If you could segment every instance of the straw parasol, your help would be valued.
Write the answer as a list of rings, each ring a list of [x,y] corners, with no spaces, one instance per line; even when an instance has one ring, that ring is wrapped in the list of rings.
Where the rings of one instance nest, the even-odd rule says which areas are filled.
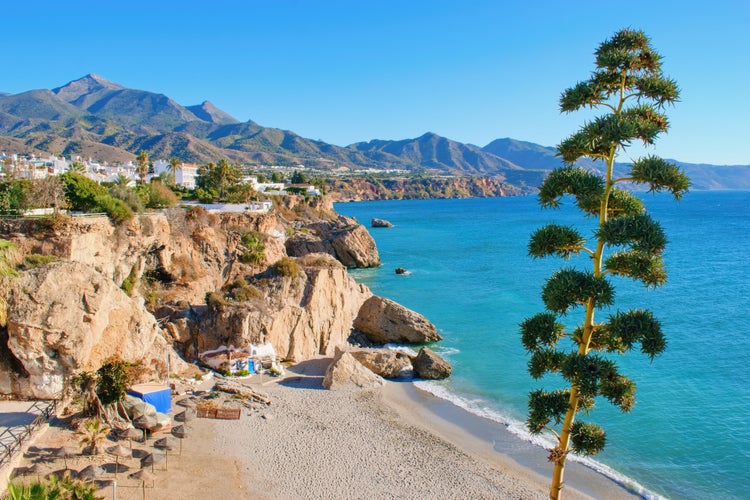
[[[171,434],[179,439],[179,454],[181,455],[182,444],[182,440],[188,436],[188,432],[187,428],[183,425],[179,425],[171,429]]]
[[[142,437],[142,432],[137,429],[133,427],[129,427],[123,431],[118,434],[119,439],[129,439],[130,448],[132,451],[132,440],[137,438]]]
[[[68,446],[63,446],[58,448],[53,452],[53,456],[57,458],[63,458],[65,465],[65,469],[68,469],[67,458],[75,456],[78,452],[76,450]]]
[[[184,422],[188,422],[194,420],[196,416],[194,412],[192,411],[187,410],[176,414],[173,419],[176,421]]]
[[[81,470],[78,474],[78,478],[92,481],[97,479],[104,475],[105,472],[103,468],[92,464],[88,466]]]
[[[155,475],[148,471],[149,470],[141,469],[129,475],[130,478],[142,481],[142,494],[143,494],[142,498],[145,500],[146,496],[145,495],[145,485],[146,481],[155,481]]]
[[[174,440],[168,437],[164,437],[154,442],[154,447],[159,449],[163,449],[165,453],[165,468],[168,469],[168,451],[174,450],[175,446]]]
[[[161,462],[165,461],[165,455],[149,453],[141,459],[141,468],[151,465],[152,472],[154,472],[154,465]]]
[[[107,448],[107,453],[112,455],[116,457],[116,461],[115,476],[116,477],[118,472],[119,466],[119,458],[123,458],[132,456],[132,450],[129,449],[119,444],[114,446]]]
[[[145,415],[141,415],[133,420],[132,422],[135,427],[143,430],[143,439],[145,442],[146,436],[146,431],[154,428],[158,425],[156,419],[152,417]]]

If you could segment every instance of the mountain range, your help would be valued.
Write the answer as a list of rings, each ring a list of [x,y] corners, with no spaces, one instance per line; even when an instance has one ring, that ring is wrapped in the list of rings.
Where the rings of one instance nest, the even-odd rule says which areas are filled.
[[[440,175],[501,177],[508,183],[525,188],[538,186],[547,172],[561,164],[554,148],[508,138],[498,139],[482,147],[458,142],[429,132],[417,138],[400,140],[373,140],[342,147],[302,137],[290,131],[262,126],[250,120],[241,122],[207,101],[197,105],[183,106],[163,94],[126,88],[93,73],[57,88],[28,91],[16,94],[0,93],[0,150],[76,155],[112,162],[131,161],[140,149],[146,150],[153,159],[175,157],[186,162],[201,163],[226,158],[232,161],[258,164],[297,165],[333,170],[343,167],[355,168],[396,169]],[[690,176],[695,189],[750,189],[750,166],[697,165],[678,162]]]

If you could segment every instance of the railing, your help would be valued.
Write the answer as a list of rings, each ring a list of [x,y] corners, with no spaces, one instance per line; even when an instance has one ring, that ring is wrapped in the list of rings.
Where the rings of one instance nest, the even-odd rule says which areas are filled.
[[[33,403],[27,412],[31,414],[35,410],[39,412],[36,416],[33,421],[27,424],[8,428],[0,434],[0,469],[10,462],[16,453],[22,450],[23,444],[28,439],[45,423],[47,423],[54,414],[57,408],[58,400],[49,401],[38,401]]]
[[[16,220],[20,219],[41,220],[49,217],[52,214],[40,215],[9,214],[0,214],[0,218],[5,219]],[[73,218],[82,218],[95,217],[106,216],[107,214],[103,212],[94,212],[90,213],[66,213],[61,215],[67,216]]]

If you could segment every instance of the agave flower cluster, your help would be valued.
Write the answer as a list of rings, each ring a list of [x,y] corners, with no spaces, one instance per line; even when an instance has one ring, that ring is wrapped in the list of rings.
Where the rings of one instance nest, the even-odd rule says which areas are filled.
[[[573,227],[551,224],[532,233],[528,247],[529,255],[535,258],[553,256],[566,258],[581,254],[590,256],[592,267],[585,269],[567,267],[556,271],[543,285],[542,298],[546,310],[521,322],[522,343],[530,355],[528,366],[531,376],[538,380],[550,373],[561,375],[568,388],[554,391],[538,390],[530,393],[528,427],[533,432],[552,431],[559,443],[549,454],[556,467],[551,493],[554,499],[562,485],[562,468],[569,451],[589,455],[599,452],[605,446],[605,431],[597,425],[575,421],[577,412],[592,410],[596,397],[602,397],[625,412],[630,411],[635,402],[635,383],[621,373],[609,353],[623,353],[637,348],[652,359],[665,349],[666,343],[659,321],[646,309],[616,311],[603,320],[595,317],[596,312],[614,305],[615,291],[611,278],[615,276],[630,278],[652,288],[665,284],[667,277],[662,256],[667,240],[661,226],[650,217],[640,199],[624,187],[636,184],[646,185],[650,191],[668,191],[678,200],[687,190],[690,182],[678,167],[655,156],[647,156],[634,161],[627,176],[614,178],[615,157],[636,140],[650,146],[660,133],[668,131],[668,122],[662,108],[677,101],[680,94],[676,83],[661,73],[661,57],[651,48],[649,38],[641,31],[624,29],[600,45],[596,53],[596,68],[589,79],[563,92],[560,101],[561,112],[570,112],[586,108],[604,110],[604,114],[583,125],[578,132],[563,141],[557,148],[565,166],[551,172],[540,188],[539,201],[544,208],[556,208],[566,199],[572,200],[585,217],[597,217],[598,225],[588,247],[586,238]],[[561,317],[578,312],[583,317],[577,327],[567,332]],[[604,172],[590,171],[575,165],[580,158],[594,159]]]

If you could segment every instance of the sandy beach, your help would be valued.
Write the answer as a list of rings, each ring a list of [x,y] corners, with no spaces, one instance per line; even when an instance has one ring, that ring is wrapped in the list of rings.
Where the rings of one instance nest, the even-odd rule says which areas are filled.
[[[195,419],[189,423],[191,434],[183,441],[182,452],[170,452],[168,463],[155,465],[155,482],[146,482],[146,498],[232,498],[277,499],[484,498],[547,499],[548,466],[544,451],[513,436],[500,425],[473,415],[417,389],[410,382],[389,382],[381,389],[332,391],[322,389],[322,376],[329,359],[318,359],[294,365],[282,379],[252,377],[244,383],[269,395],[273,404],[260,412],[244,409],[240,420]],[[634,498],[631,494],[611,480],[579,464],[570,464],[567,470],[566,498]],[[19,466],[39,462],[46,472],[63,468],[63,461],[43,459],[53,447],[76,444],[71,430],[54,424],[36,441]],[[126,476],[139,468],[139,457],[152,450],[157,435],[145,443],[133,442],[133,455],[120,460],[129,470],[118,475],[116,498],[129,499],[143,498],[142,483]],[[68,466],[76,471],[92,463],[103,464],[109,472],[102,478],[100,496],[113,499],[114,458],[103,453],[97,457],[78,455],[68,460]],[[107,441],[102,448],[115,444]]]

